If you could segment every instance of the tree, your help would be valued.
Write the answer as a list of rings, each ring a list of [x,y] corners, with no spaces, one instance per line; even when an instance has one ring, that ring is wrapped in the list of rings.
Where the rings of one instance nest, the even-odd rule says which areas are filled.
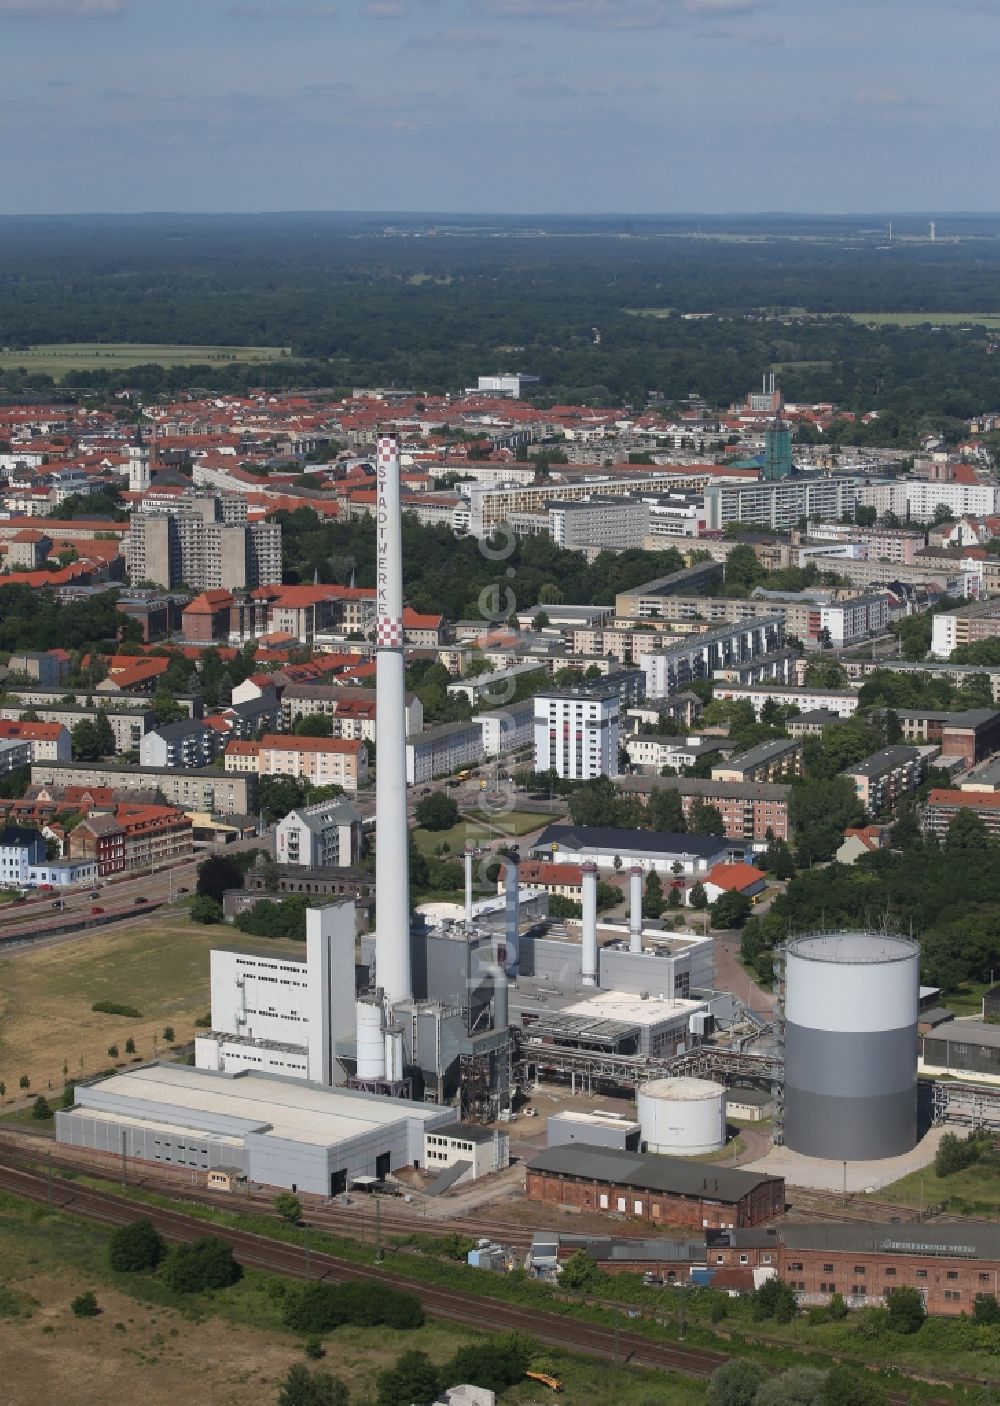
[[[330,737],[332,733],[332,718],[321,713],[300,715],[293,728],[293,734],[298,736],[311,737]]]
[[[302,1206],[298,1197],[286,1191],[275,1196],[272,1202],[273,1208],[281,1219],[291,1224],[298,1224],[302,1217]]]
[[[574,1289],[585,1291],[594,1287],[600,1279],[600,1271],[595,1260],[584,1251],[577,1251],[563,1263],[559,1279],[560,1288]]]
[[[430,831],[441,831],[450,829],[458,822],[459,812],[457,804],[452,798],[443,792],[438,791],[421,798],[415,809],[415,817],[418,825]]]
[[[653,871],[647,876],[642,904],[642,910],[643,916],[652,919],[656,919],[660,917],[663,911],[664,903],[661,880],[657,872]]]
[[[780,1323],[791,1322],[796,1312],[795,1294],[790,1284],[776,1277],[772,1277],[764,1282],[753,1294],[753,1316],[756,1321],[772,1319]]]
[[[108,1262],[112,1271],[133,1273],[155,1269],[166,1255],[166,1244],[149,1218],[141,1218],[115,1230],[111,1235],[108,1246]]]
[[[942,1136],[935,1153],[934,1170],[938,1177],[945,1178],[974,1164],[980,1159],[980,1142],[974,1132],[962,1138],[951,1132],[945,1132]]]
[[[277,1406],[347,1406],[349,1395],[347,1387],[337,1378],[325,1371],[310,1372],[302,1363],[296,1363],[290,1367],[282,1385],[277,1400]]]
[[[162,1037],[167,1044],[173,1044],[175,1040],[175,1032],[173,1027],[169,1025],[163,1028]]]
[[[886,1304],[889,1315],[889,1327],[893,1332],[903,1335],[910,1335],[919,1331],[926,1317],[926,1313],[922,1296],[917,1288],[907,1285],[900,1285],[889,1290],[886,1296]]]
[[[209,856],[198,866],[196,892],[198,896],[210,897],[221,903],[225,890],[243,888],[244,872],[242,867],[233,856],[222,854]]]
[[[646,809],[646,818],[650,829],[660,833],[673,834],[685,833],[687,829],[680,792],[674,787],[661,786],[655,788],[650,795]]]
[[[19,1087],[23,1090],[27,1091],[30,1087],[30,1077],[26,1074],[22,1074],[19,1079]]]
[[[117,1060],[119,1057],[119,1048],[116,1042],[108,1047],[107,1053],[108,1057],[113,1060]]]
[[[887,1396],[885,1388],[868,1372],[858,1370],[837,1362],[829,1370],[819,1396],[820,1406],[885,1406]]]
[[[94,1291],[86,1290],[71,1301],[71,1310],[75,1317],[94,1317],[99,1315],[100,1310]]]
[[[701,880],[697,880],[690,890],[689,899],[690,906],[695,910],[702,911],[707,907],[709,902],[707,892],[704,885]]]
[[[759,1364],[744,1358],[734,1358],[719,1367],[712,1373],[705,1396],[705,1406],[754,1406],[757,1392],[766,1379],[766,1370]]]
[[[392,1368],[379,1374],[377,1380],[377,1406],[411,1406],[415,1403],[431,1403],[438,1394],[440,1379],[438,1371],[424,1352],[417,1350],[411,1350],[402,1354]],[[281,1406],[297,1406],[297,1403],[282,1403]]]
[[[215,1236],[204,1236],[190,1243],[173,1246],[166,1257],[162,1271],[163,1279],[175,1293],[189,1293],[228,1287],[242,1278],[242,1266],[234,1259],[232,1246]]]
[[[72,752],[74,760],[83,761],[95,761],[101,758],[97,729],[93,721],[88,718],[83,718],[73,726],[71,734]]]
[[[946,850],[977,849],[985,849],[991,846],[992,842],[984,822],[973,809],[959,809],[951,821],[944,841]]]
[[[845,689],[850,685],[846,669],[839,662],[822,658],[815,658],[807,664],[804,677],[804,685],[809,688],[826,689]]]
[[[786,881],[795,875],[795,863],[790,849],[785,840],[772,840],[764,856],[764,867],[779,880]]]
[[[980,1324],[995,1325],[1000,1324],[1000,1306],[995,1295],[991,1293],[977,1294],[974,1306],[973,1315],[974,1321]]]
[[[128,1055],[134,1055],[136,1052],[136,1046],[135,1039],[130,1036],[126,1039],[125,1048],[125,1053]]]
[[[711,835],[724,838],[725,828],[723,818],[717,807],[711,804],[706,804],[699,796],[692,805],[689,820],[689,830],[696,834]]]
[[[200,924],[209,925],[218,923],[223,920],[223,909],[221,903],[213,897],[205,896],[197,896],[191,902],[189,912],[192,921]]]
[[[827,1375],[822,1371],[806,1365],[796,1365],[788,1368],[778,1376],[769,1378],[760,1386],[753,1406],[817,1406]]]
[[[713,928],[720,929],[741,928],[752,912],[752,903],[745,895],[734,890],[720,895],[711,908],[711,923]]]

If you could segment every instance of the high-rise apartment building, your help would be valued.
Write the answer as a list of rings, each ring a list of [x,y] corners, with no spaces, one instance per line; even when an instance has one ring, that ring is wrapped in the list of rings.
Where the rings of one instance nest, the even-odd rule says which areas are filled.
[[[619,727],[620,699],[618,687],[603,680],[573,688],[540,692],[534,699],[534,743],[536,771],[554,770],[561,779],[588,780],[601,776],[617,777],[619,770]]]
[[[184,584],[198,591],[250,589],[281,581],[281,525],[269,521],[246,523],[246,501],[237,498],[194,495],[133,514],[124,553],[131,582],[146,582],[169,589]]]

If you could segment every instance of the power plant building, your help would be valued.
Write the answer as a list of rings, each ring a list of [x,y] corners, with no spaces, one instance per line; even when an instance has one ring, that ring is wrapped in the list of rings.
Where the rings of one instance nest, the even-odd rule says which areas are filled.
[[[786,1144],[797,1153],[840,1161],[889,1158],[911,1151],[917,1141],[917,1020],[919,993],[919,948],[913,941],[863,930],[806,935],[790,942],[785,951],[785,1086],[784,1127]]]
[[[383,1178],[397,1168],[424,1164],[425,1133],[454,1123],[454,1109],[433,1104],[402,1101],[259,1073],[228,1074],[159,1063],[119,1074],[92,1085],[77,1085],[74,1108],[57,1112],[56,1134],[60,1143],[165,1165],[207,1172],[218,1167],[237,1168],[249,1181],[324,1196],[340,1195],[357,1177]]]

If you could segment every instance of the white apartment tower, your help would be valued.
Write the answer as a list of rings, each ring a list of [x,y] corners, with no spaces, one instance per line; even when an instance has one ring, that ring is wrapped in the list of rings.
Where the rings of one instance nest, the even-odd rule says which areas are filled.
[[[561,779],[588,780],[601,776],[617,777],[619,770],[619,720],[620,700],[617,686],[596,685],[547,691],[537,694],[534,701],[535,771],[554,770]]]

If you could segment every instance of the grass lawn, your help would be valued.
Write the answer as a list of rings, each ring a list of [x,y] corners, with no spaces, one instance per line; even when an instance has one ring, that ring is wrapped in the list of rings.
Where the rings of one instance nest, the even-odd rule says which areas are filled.
[[[464,813],[457,823],[448,829],[431,831],[421,827],[414,827],[412,831],[414,842],[419,851],[426,856],[433,857],[438,847],[445,843],[449,846],[448,854],[459,859],[467,843],[478,845],[501,842],[506,838],[518,838],[552,822],[553,817],[525,812],[514,811],[494,818],[491,825],[488,813],[481,811],[469,811]]]
[[[881,1188],[875,1194],[875,1199],[916,1207],[945,1203],[951,1212],[992,1219],[1000,1219],[1000,1162],[992,1164],[976,1164],[942,1178],[936,1175],[932,1165],[922,1172],[914,1172],[899,1180]]]
[[[234,942],[253,950],[303,953],[302,944],[252,938],[225,927],[191,924],[186,909],[167,910],[124,924],[96,930],[71,941],[34,951],[29,949],[0,961],[0,1078],[6,1085],[8,1100],[19,1093],[19,1076],[29,1074],[32,1095],[62,1090],[64,1062],[71,1076],[99,1071],[109,1066],[108,1047],[116,1042],[124,1059],[125,1040],[133,1037],[139,1057],[148,1058],[155,1052],[165,1053],[161,1031],[170,1025],[179,1044],[193,1039],[195,1019],[207,1013],[210,1003],[209,952],[212,946]],[[143,1014],[137,1019],[92,1012],[91,1005],[101,1000],[133,1006]]]
[[[272,361],[288,355],[288,348],[261,346],[207,346],[168,344],[109,343],[37,344],[27,349],[15,350],[0,347],[0,369],[23,367],[32,372],[57,376],[73,370],[117,370],[145,364],[158,364],[166,367],[235,362],[243,363]]]
[[[471,810],[466,813],[475,824],[477,831],[489,831],[490,827],[495,835],[507,835],[519,837],[532,832],[556,821],[559,818],[548,814],[514,811],[496,816],[491,816],[489,812],[478,810]]]
[[[942,996],[941,1004],[956,1015],[981,1017],[983,1006],[983,997],[986,991],[990,989],[989,983],[981,983],[967,982],[957,989]]]

